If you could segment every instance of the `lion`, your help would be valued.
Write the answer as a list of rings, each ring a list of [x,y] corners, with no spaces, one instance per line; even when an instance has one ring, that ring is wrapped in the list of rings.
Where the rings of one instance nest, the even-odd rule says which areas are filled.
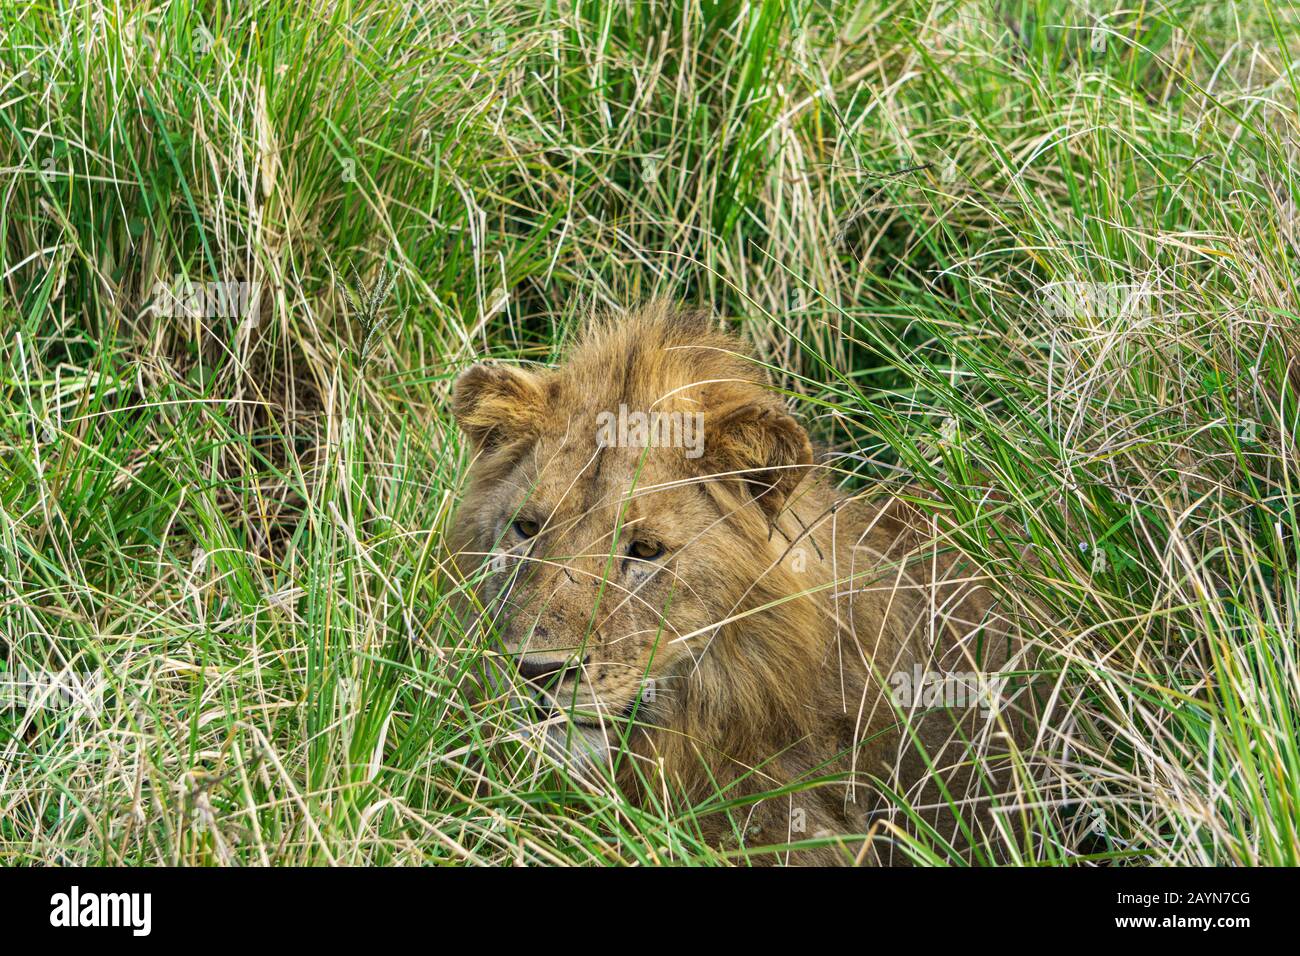
[[[624,316],[592,319],[557,368],[478,363],[453,383],[452,410],[472,452],[467,486],[450,531],[456,566],[520,687],[535,701],[551,746],[576,765],[607,762],[631,800],[645,799],[664,779],[692,799],[726,807],[700,816],[704,838],[740,856],[764,845],[798,849],[794,856],[775,850],[761,860],[809,863],[906,862],[897,838],[922,828],[949,847],[963,845],[972,835],[961,809],[990,803],[992,757],[1008,734],[998,672],[1015,655],[984,578],[945,543],[933,520],[900,496],[847,495],[814,462],[813,442],[742,341],[700,313],[653,303]],[[901,813],[898,797],[923,813]],[[975,825],[997,825],[986,813]]]

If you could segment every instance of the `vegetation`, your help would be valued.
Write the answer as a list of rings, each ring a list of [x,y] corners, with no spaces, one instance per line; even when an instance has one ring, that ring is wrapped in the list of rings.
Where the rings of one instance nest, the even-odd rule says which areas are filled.
[[[0,710],[0,862],[72,864],[747,863],[698,839],[699,808],[674,797],[637,809],[601,779],[581,781],[520,738],[505,715],[469,705],[463,681],[484,639],[451,612],[445,528],[456,503],[466,452],[446,409],[450,380],[481,355],[549,361],[583,315],[661,295],[709,308],[756,343],[847,487],[871,495],[919,482],[923,506],[952,517],[958,543],[1001,579],[1002,598],[1041,645],[1053,712],[1015,809],[1031,826],[977,847],[975,863],[1300,864],[1300,450],[1300,303],[1297,299],[1300,43],[1295,10],[1271,0],[1137,3],[739,0],[267,0],[38,0],[0,6],[0,674],[104,674],[103,708],[13,705]],[[940,841],[908,845],[918,861],[956,862]]]

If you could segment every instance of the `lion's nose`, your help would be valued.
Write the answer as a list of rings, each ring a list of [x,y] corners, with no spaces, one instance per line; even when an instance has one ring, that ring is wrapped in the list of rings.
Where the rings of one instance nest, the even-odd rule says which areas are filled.
[[[520,675],[527,681],[536,683],[559,684],[571,676],[576,678],[581,667],[586,664],[586,660],[579,662],[569,656],[557,657],[547,657],[534,655],[520,658],[517,665]]]

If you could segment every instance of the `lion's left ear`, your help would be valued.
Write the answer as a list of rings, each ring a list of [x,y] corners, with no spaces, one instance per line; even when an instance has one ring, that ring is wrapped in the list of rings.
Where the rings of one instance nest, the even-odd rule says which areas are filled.
[[[805,430],[777,401],[746,398],[705,416],[705,456],[711,473],[737,478],[746,484],[754,500],[765,512],[769,521],[774,521],[812,465],[811,443]]]

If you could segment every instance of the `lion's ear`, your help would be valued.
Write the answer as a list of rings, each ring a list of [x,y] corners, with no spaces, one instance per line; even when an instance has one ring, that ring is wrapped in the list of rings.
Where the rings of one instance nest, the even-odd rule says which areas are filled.
[[[541,421],[546,398],[544,385],[539,375],[517,367],[477,364],[464,371],[453,385],[452,410],[458,424],[470,440],[476,452],[490,450],[534,432]]]
[[[705,442],[706,454],[712,473],[738,478],[746,483],[752,496],[772,522],[782,510],[812,464],[811,444],[804,428],[776,401],[756,401],[749,399],[725,406],[707,417],[705,423]]]

